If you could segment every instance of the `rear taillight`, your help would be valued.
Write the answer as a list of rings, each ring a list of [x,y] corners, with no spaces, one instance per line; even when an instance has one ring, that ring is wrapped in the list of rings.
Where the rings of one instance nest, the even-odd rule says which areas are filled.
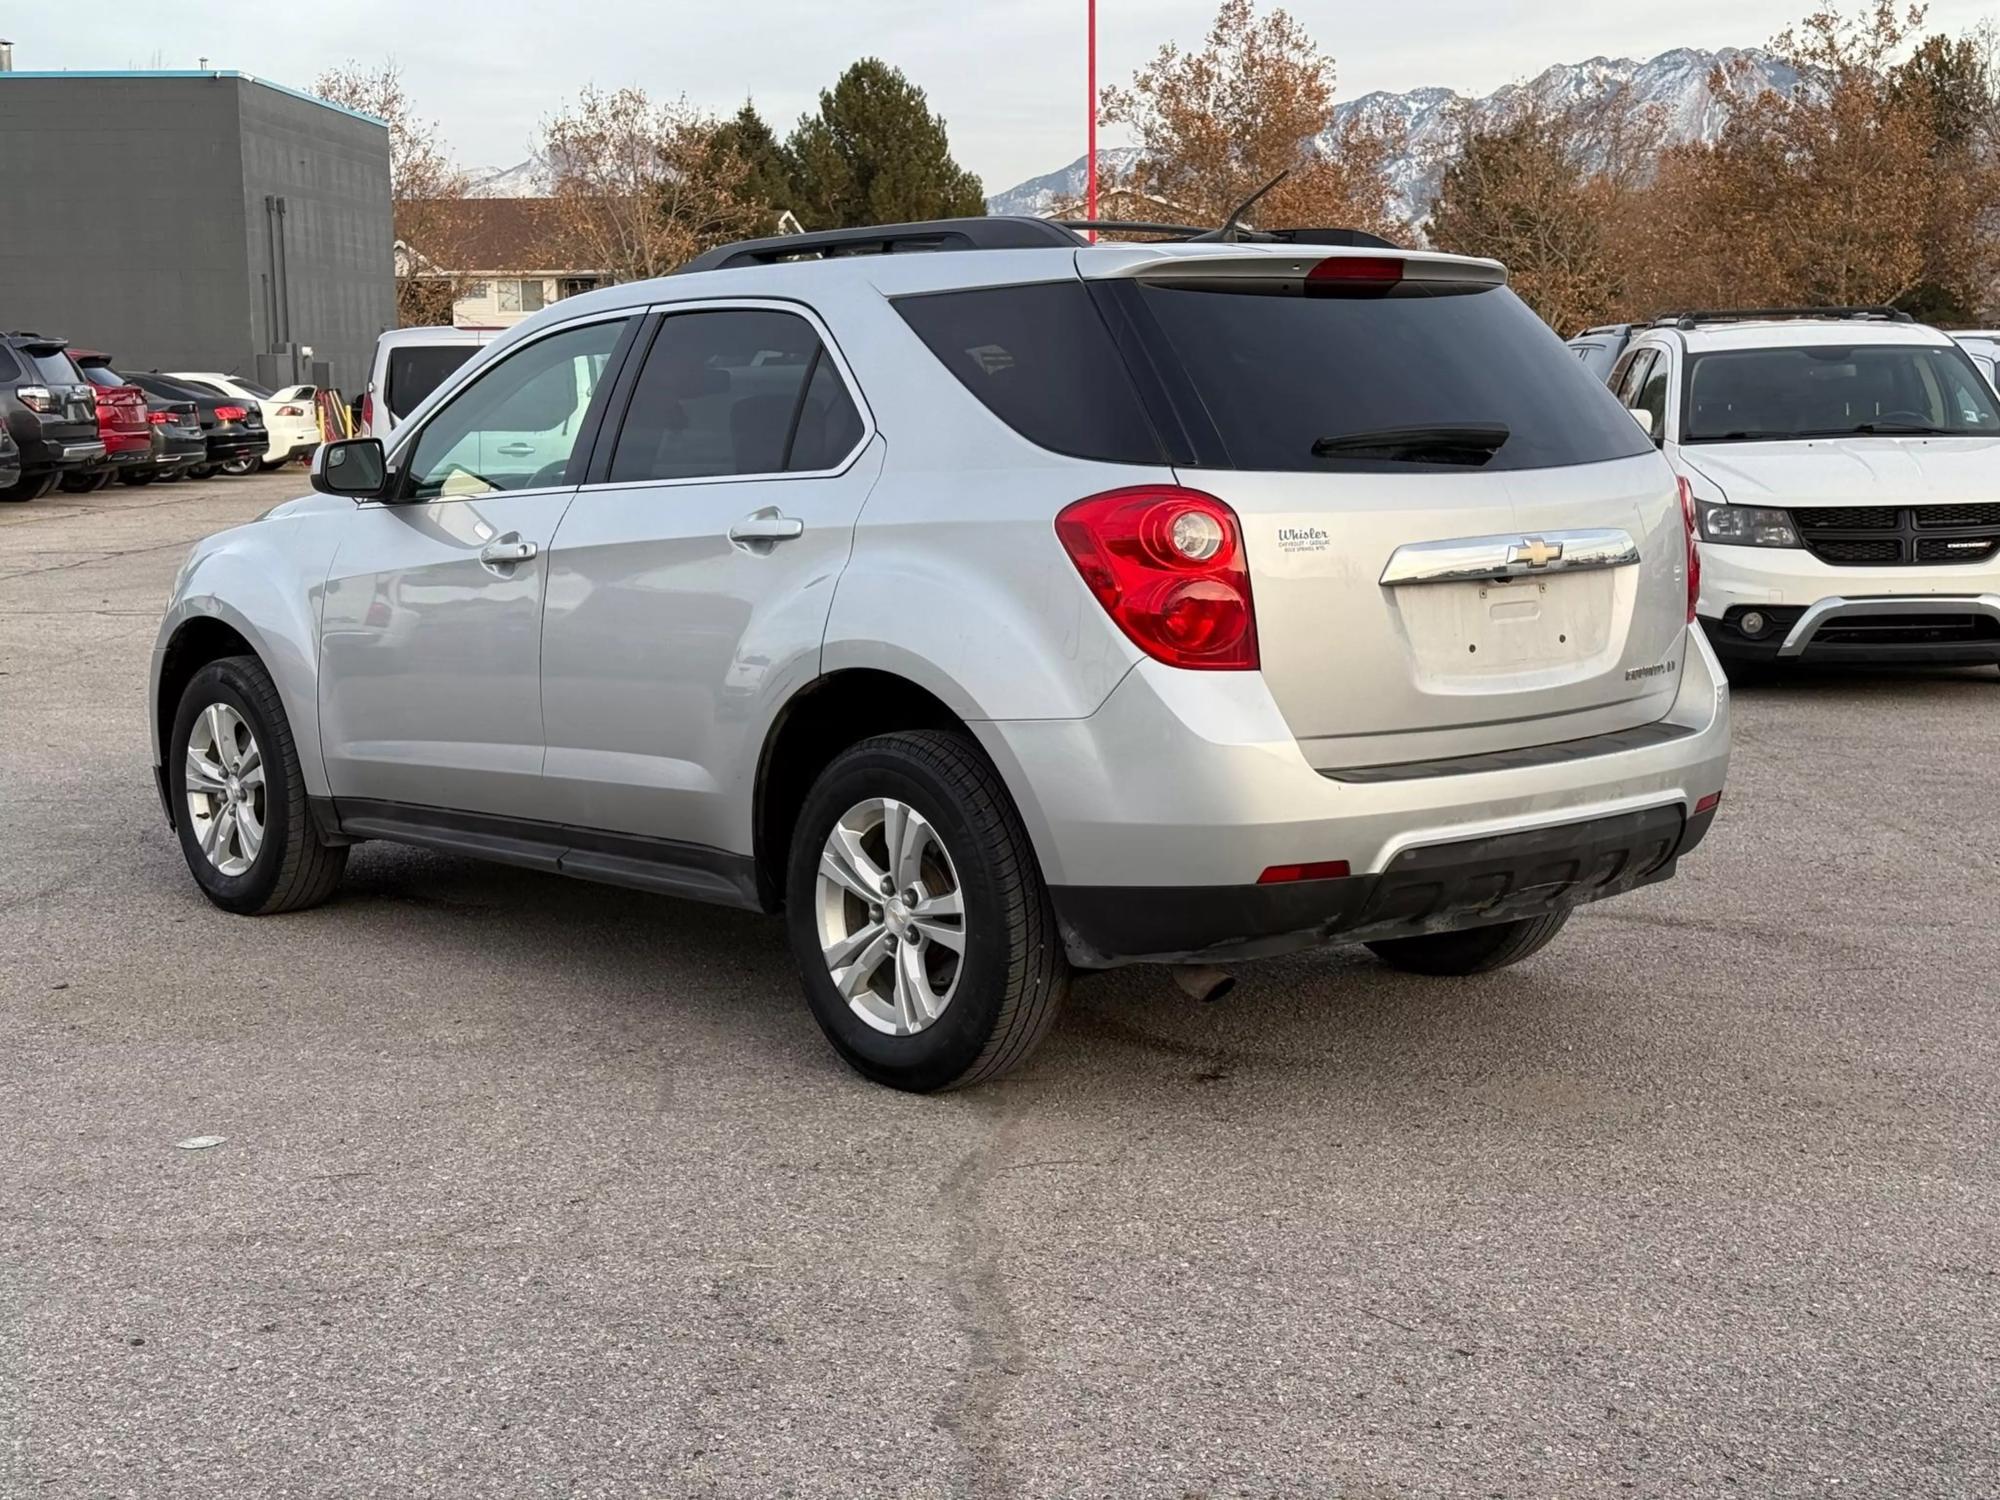
[[[297,418],[305,415],[305,410],[301,406],[287,404],[279,408],[276,414],[282,417]]]
[[[374,422],[374,404],[372,388],[364,394],[361,410],[361,428],[364,433],[372,433]]]
[[[1308,291],[1327,291],[1364,288],[1380,288],[1402,281],[1406,263],[1400,258],[1370,257],[1330,257],[1319,262],[1308,272],[1305,280]]]
[[[1144,486],[1107,491],[1071,504],[1056,519],[1057,536],[1094,595],[1130,640],[1152,657],[1174,667],[1214,670],[1255,670],[1259,664],[1253,606],[1240,526],[1234,512],[1214,495],[1175,486]]]
[[[148,422],[155,425],[175,425],[176,417],[172,412],[164,410],[148,410],[147,415]]]
[[[1687,623],[1693,623],[1696,618],[1696,607],[1700,586],[1700,557],[1697,539],[1697,510],[1690,483],[1685,477],[1678,477],[1678,489],[1684,521],[1687,574]]]
[[[33,386],[22,386],[17,388],[15,394],[22,404],[30,410],[42,414],[54,414],[60,410],[60,402],[51,391],[45,388]]]
[[[240,421],[247,415],[245,407],[232,405],[221,405],[216,408],[215,413],[218,420],[225,421]]]

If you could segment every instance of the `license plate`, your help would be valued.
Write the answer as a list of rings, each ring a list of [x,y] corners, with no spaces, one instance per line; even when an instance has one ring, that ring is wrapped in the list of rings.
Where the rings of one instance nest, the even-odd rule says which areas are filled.
[[[1396,589],[1395,599],[1419,676],[1435,687],[1449,688],[1453,683],[1476,684],[1497,677],[1557,672],[1566,677],[1579,668],[1599,669],[1613,648],[1612,635],[1618,596],[1618,578],[1606,570],[1511,581],[1434,584]]]

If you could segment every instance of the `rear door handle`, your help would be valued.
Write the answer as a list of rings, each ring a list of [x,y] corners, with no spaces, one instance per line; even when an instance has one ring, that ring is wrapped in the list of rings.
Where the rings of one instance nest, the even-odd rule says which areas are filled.
[[[511,457],[532,455],[536,450],[534,445],[525,443],[513,443],[500,446],[497,450],[500,454]]]
[[[489,543],[481,549],[480,558],[484,564],[512,564],[532,559],[537,555],[538,547],[534,541],[516,539],[510,540],[504,539]]]
[[[753,513],[741,519],[730,528],[729,537],[735,543],[770,543],[800,537],[804,532],[803,520],[782,515],[774,507]]]

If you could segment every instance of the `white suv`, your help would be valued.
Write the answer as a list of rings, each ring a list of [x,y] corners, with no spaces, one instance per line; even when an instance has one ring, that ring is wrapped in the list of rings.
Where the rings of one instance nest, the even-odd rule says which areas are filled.
[[[784,915],[814,1016],[843,1057],[877,1081],[926,1090],[993,1076],[1022,1059],[1048,1026],[1073,970],[1147,960],[1199,966],[1349,940],[1422,974],[1466,974],[1518,961],[1550,940],[1574,906],[1666,878],[1707,830],[1724,787],[1727,687],[1692,618],[1691,534],[1673,475],[1633,422],[1508,289],[1498,264],[1334,238],[1090,246],[1057,224],[1000,218],[797,236],[724,247],[676,276],[570,298],[506,332],[403,419],[390,445],[359,437],[320,450],[311,495],[197,545],[177,583],[153,657],[151,714],[164,803],[200,888],[227,910],[270,913],[326,899],[354,841],[379,837]]]
[[[2000,413],[1994,391],[1965,351],[1946,335],[1886,309],[1804,309],[1786,312],[1674,314],[1634,331],[1609,380],[1690,488],[1702,526],[1700,617],[1718,654],[1739,661],[2000,663]]]

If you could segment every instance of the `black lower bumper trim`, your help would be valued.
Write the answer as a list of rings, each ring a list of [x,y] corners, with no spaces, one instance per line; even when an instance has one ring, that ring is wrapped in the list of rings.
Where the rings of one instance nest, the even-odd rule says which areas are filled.
[[[1687,816],[1677,804],[1601,819],[1406,849],[1377,874],[1287,884],[1211,887],[1056,887],[1051,893],[1072,960],[1094,966],[1140,961],[1250,958],[1294,950],[1330,939],[1362,941],[1460,929],[1532,917],[1613,896],[1672,876],[1678,859],[1702,841],[1714,810]]]

